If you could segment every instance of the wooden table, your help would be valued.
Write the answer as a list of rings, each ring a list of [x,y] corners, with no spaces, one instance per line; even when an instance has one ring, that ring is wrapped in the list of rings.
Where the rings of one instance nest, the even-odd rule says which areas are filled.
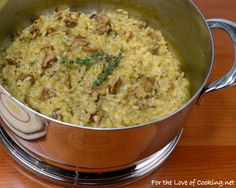
[[[205,97],[205,101],[200,107],[196,106],[188,121],[187,121],[183,136],[178,146],[165,164],[154,173],[142,180],[133,184],[126,186],[128,188],[145,188],[154,187],[151,183],[152,180],[159,180],[163,184],[162,180],[168,180],[174,183],[174,180],[179,181],[187,180],[189,182],[194,179],[201,181],[206,180],[220,180],[224,181],[231,180],[235,181],[235,185],[230,187],[236,187],[236,87],[232,87],[218,92],[212,93]],[[15,188],[60,187],[44,181],[29,173],[14,162],[0,145],[0,188]],[[231,68],[234,56],[232,43],[227,35],[221,31],[214,31],[214,35],[216,48],[216,57],[215,64],[211,80],[215,80],[227,72]],[[207,18],[214,18],[219,17],[236,21],[236,0],[195,0],[194,2],[198,5]],[[183,186],[157,186],[160,187],[185,187]],[[206,186],[197,186],[201,188]]]

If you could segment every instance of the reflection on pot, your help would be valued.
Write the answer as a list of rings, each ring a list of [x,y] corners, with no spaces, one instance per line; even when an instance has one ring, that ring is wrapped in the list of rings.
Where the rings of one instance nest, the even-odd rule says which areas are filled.
[[[7,127],[12,131],[18,136],[23,139],[28,140],[33,140],[38,139],[46,135],[46,131],[47,123],[46,123],[41,120],[34,114],[18,106],[11,98],[7,96],[2,92],[0,92],[0,111],[2,119]]]

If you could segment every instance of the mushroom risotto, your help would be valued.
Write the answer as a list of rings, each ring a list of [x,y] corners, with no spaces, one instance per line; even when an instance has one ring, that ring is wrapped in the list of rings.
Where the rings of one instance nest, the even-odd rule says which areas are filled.
[[[48,116],[61,121],[83,126],[108,128],[129,126],[145,123],[165,116],[182,106],[189,98],[189,82],[181,68],[181,64],[174,54],[168,47],[167,43],[161,32],[150,27],[146,21],[130,18],[127,12],[123,10],[117,10],[117,12],[105,12],[89,14],[74,12],[67,9],[62,11],[56,11],[51,15],[40,16],[34,23],[22,31],[14,40],[10,46],[3,54],[1,81],[3,86],[16,98],[33,109]]]

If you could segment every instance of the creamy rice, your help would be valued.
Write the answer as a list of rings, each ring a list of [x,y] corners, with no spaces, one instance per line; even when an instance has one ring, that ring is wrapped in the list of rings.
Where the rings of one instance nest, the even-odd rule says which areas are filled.
[[[91,15],[71,11],[67,9],[47,16],[40,16],[33,24],[22,31],[14,40],[4,55],[4,67],[1,74],[3,86],[16,98],[38,112],[62,121],[82,126],[110,128],[115,127],[125,127],[143,123],[163,117],[182,106],[189,98],[189,82],[181,68],[181,63],[169,48],[166,41],[161,32],[148,26],[147,22],[129,17],[128,13],[122,10],[115,12],[103,12]],[[106,68],[116,61],[112,69],[105,77]],[[85,62],[93,63],[88,67]],[[103,73],[103,79],[100,78]]]

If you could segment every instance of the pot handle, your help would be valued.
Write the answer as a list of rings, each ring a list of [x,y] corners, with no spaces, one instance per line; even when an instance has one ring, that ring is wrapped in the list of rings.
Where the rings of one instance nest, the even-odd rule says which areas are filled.
[[[221,89],[235,85],[236,85],[236,23],[233,22],[228,20],[222,19],[210,19],[206,21],[210,29],[222,29],[227,32],[230,36],[232,40],[234,45],[235,57],[234,64],[232,68],[226,75],[210,84],[205,87],[202,93],[207,93]]]

